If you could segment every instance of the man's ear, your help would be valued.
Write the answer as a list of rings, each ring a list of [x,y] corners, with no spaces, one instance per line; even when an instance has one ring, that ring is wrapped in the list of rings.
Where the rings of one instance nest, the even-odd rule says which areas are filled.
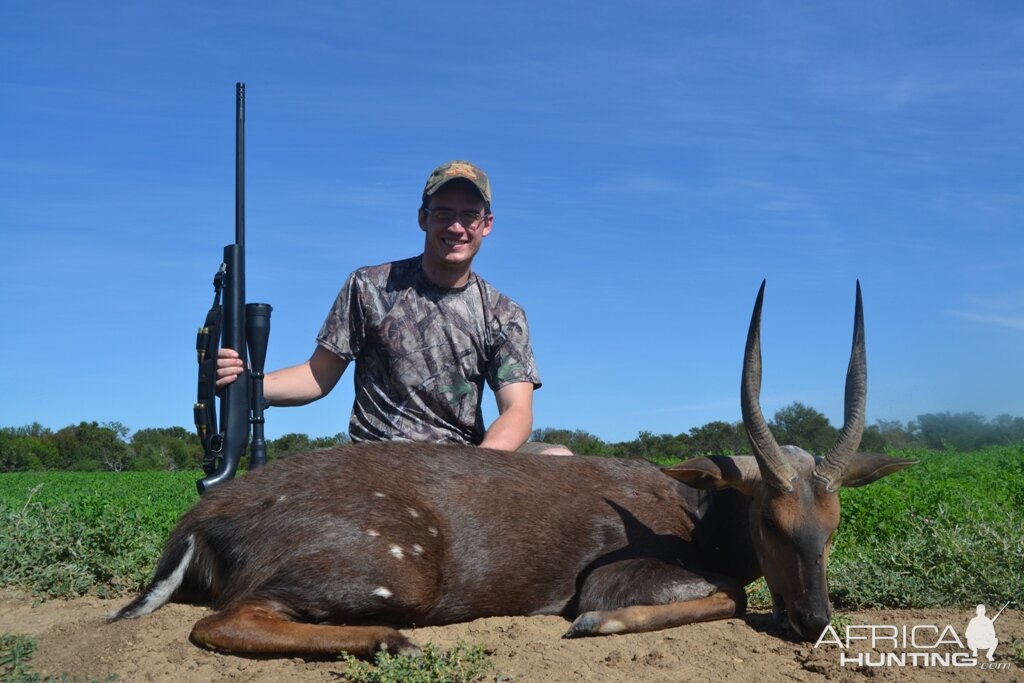
[[[488,213],[488,214],[483,220],[483,224],[480,230],[481,236],[485,236],[489,235],[492,230],[493,226],[493,214]]]
[[[426,233],[427,227],[427,223],[428,215],[424,208],[421,206],[418,212],[418,223],[421,229]]]
[[[670,467],[661,469],[664,473],[695,488],[713,490],[733,488],[751,497],[762,478],[754,456],[709,456],[690,459]]]
[[[876,453],[859,453],[852,457],[843,474],[842,487],[857,487],[869,484],[883,477],[918,463],[920,461],[902,459]]]

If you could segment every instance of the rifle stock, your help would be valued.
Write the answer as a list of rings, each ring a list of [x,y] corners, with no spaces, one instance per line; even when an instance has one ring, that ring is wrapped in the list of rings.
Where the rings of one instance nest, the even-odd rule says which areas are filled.
[[[200,493],[234,477],[252,434],[250,469],[266,463],[266,447],[263,435],[263,367],[268,343],[271,305],[245,303],[244,84],[236,83],[236,135],[235,242],[224,247],[223,262],[214,279],[215,296],[213,305],[197,337],[199,372],[195,420],[198,434],[204,449],[203,469],[208,476],[196,482]],[[219,340],[222,347],[237,350],[245,368],[235,381],[219,392],[220,408],[219,430],[216,406],[216,365]]]

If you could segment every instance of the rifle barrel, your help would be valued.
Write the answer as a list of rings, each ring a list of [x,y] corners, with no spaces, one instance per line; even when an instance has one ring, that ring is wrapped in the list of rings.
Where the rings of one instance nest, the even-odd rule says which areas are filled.
[[[235,204],[236,232],[235,243],[244,250],[245,236],[245,155],[244,150],[245,142],[244,138],[245,120],[245,84],[239,81],[236,85],[236,181]]]

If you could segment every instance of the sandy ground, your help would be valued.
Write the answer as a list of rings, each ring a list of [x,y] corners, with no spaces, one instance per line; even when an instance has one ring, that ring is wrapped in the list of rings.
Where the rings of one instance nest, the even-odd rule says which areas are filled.
[[[838,645],[789,642],[774,631],[769,615],[755,612],[745,618],[686,626],[653,633],[572,640],[560,639],[569,623],[557,617],[500,617],[449,626],[407,630],[407,634],[421,645],[432,642],[445,649],[460,640],[484,644],[496,663],[497,681],[560,683],[566,681],[680,682],[689,681],[729,681],[766,683],[770,681],[983,681],[1009,683],[1024,680],[1024,670],[1014,660],[1010,639],[1024,640],[1024,612],[1004,611],[995,624],[1000,643],[996,651],[995,668],[940,666],[841,666]],[[341,681],[344,665],[330,661],[306,661],[297,658],[259,659],[213,654],[190,644],[186,637],[194,621],[210,612],[201,606],[169,605],[143,619],[106,624],[103,616],[126,602],[86,597],[68,601],[54,600],[36,604],[25,594],[0,592],[0,633],[30,634],[38,638],[38,650],[31,661],[35,670],[45,674],[103,678],[116,673],[125,681]],[[945,609],[861,612],[849,614],[851,625],[937,625],[941,631],[949,623],[962,639],[973,610]],[[859,643],[847,651],[849,656],[871,651]],[[939,652],[951,649],[940,645]]]

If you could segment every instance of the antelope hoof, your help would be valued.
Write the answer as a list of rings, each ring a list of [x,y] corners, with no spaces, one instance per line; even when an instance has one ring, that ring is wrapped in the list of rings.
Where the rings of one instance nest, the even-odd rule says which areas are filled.
[[[600,611],[593,611],[580,614],[561,638],[586,638],[590,636],[604,636],[614,633],[622,633],[626,628],[622,623],[615,620],[607,620]]]
[[[578,616],[562,637],[563,638],[585,638],[588,636],[593,636],[598,624],[600,620],[594,612],[587,612]]]
[[[411,657],[419,657],[422,653],[421,648],[413,642],[402,635],[398,634],[397,636],[390,636],[380,642],[379,649],[390,653],[388,654]]]

